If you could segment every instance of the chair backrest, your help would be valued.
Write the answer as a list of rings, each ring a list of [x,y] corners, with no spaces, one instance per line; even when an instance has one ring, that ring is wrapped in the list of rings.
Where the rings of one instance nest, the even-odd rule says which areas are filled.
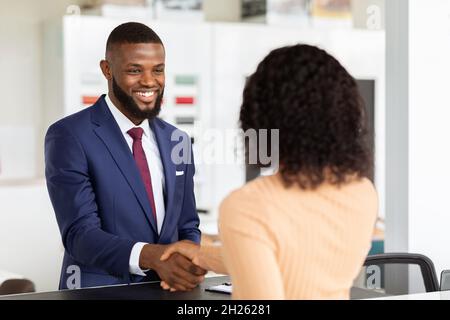
[[[3,282],[0,286],[0,295],[17,294],[35,292],[35,286],[33,282],[27,279],[8,279]]]
[[[407,253],[386,253],[367,256],[361,273],[355,281],[354,286],[357,287],[376,291],[388,295],[407,294],[414,293],[439,291],[439,284],[433,262],[427,257],[421,254]]]
[[[443,270],[441,273],[440,287],[440,291],[446,291],[450,290],[450,270]]]

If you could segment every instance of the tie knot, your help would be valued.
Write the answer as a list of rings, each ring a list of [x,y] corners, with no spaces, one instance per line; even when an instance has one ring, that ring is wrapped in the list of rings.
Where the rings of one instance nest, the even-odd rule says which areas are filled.
[[[133,140],[141,140],[144,131],[143,129],[139,127],[135,127],[135,128],[130,129],[127,133],[131,136]]]

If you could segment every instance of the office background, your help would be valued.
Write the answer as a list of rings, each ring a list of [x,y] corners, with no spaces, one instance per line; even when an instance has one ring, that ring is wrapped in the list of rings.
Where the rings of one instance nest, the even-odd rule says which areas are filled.
[[[242,89],[246,78],[255,68],[258,62],[273,48],[298,42],[319,45],[337,57],[364,88],[367,104],[373,107],[372,123],[374,131],[375,169],[373,179],[379,194],[379,221],[374,232],[376,250],[424,253],[433,259],[438,272],[450,267],[450,259],[445,245],[450,239],[448,228],[450,206],[447,201],[450,155],[446,147],[448,138],[448,76],[450,69],[450,3],[445,0],[420,1],[397,0],[309,1],[305,0],[231,1],[208,0],[200,1],[100,1],[0,0],[0,68],[3,72],[0,81],[0,211],[0,269],[22,275],[34,281],[38,291],[54,290],[57,286],[63,250],[57,226],[45,186],[43,158],[43,138],[48,125],[57,119],[87,106],[107,88],[97,64],[102,57],[107,35],[113,27],[124,21],[135,20],[147,23],[161,35],[167,50],[167,87],[162,116],[190,133],[194,138],[196,159],[202,159],[208,146],[203,134],[211,129],[221,132],[236,128]],[[240,163],[204,165],[198,163],[195,190],[202,221],[201,230],[207,234],[217,234],[217,205],[228,192],[244,183],[248,177],[245,166]],[[215,140],[213,146],[225,154],[233,153],[235,145],[224,147],[223,141]]]

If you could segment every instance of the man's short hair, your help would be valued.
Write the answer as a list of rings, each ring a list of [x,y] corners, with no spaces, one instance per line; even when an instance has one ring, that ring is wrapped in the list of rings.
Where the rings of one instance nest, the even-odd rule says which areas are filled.
[[[163,45],[163,44],[159,36],[150,28],[144,24],[135,22],[127,22],[116,27],[110,34],[107,41],[106,48],[107,52],[111,50],[113,46],[117,44],[130,43],[155,43]]]

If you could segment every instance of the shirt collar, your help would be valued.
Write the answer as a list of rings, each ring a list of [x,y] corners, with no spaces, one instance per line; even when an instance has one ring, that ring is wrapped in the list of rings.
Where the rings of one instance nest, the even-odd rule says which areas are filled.
[[[136,125],[121,112],[114,104],[111,100],[108,94],[105,97],[105,101],[107,105],[118,125],[123,135],[127,135],[129,130],[136,127],[141,127],[144,131],[144,133],[146,137],[150,137],[150,128],[148,119],[145,119],[140,125]]]

